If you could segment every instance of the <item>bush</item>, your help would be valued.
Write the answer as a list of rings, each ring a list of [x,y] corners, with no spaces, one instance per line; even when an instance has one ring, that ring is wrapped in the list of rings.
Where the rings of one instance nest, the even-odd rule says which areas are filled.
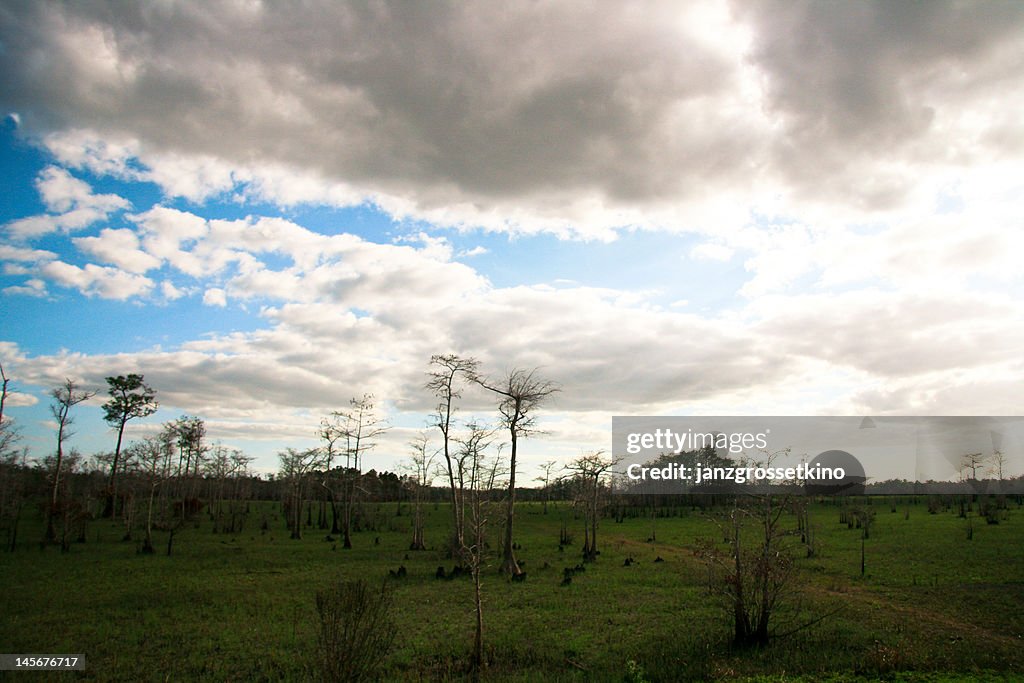
[[[389,652],[396,633],[395,623],[391,615],[392,599],[386,583],[378,590],[371,589],[363,579],[353,581],[343,581],[316,593],[316,606],[320,624],[318,639],[318,652],[320,673],[323,681],[353,681],[372,680],[374,673]]]

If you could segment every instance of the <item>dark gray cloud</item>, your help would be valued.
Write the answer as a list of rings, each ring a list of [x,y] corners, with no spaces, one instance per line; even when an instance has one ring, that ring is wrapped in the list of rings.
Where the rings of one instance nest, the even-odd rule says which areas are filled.
[[[980,140],[991,123],[983,117],[998,112],[991,99],[1000,100],[1008,88],[1019,88],[1024,57],[1024,4],[1013,2],[966,3],[942,0],[933,2],[775,2],[736,3],[738,16],[756,28],[750,59],[765,76],[769,115],[781,124],[783,133],[775,139],[773,164],[798,187],[856,196],[849,186],[859,186],[863,203],[883,207],[896,202],[915,180],[913,175],[879,179],[866,178],[864,171],[894,163],[938,162],[980,151],[992,151],[996,145]],[[962,117],[983,113],[964,128]]]
[[[483,211],[513,202],[555,216],[568,201],[591,195],[610,207],[697,201],[724,188],[741,193],[763,182],[786,182],[798,192],[844,195],[869,208],[897,204],[913,177],[888,169],[889,162],[933,162],[967,150],[967,140],[948,148],[966,113],[1020,83],[1024,10],[1019,3],[740,3],[730,16],[725,5],[661,3],[304,3],[147,3],[127,5],[82,2],[73,4],[7,3],[0,13],[1,103],[36,131],[84,128],[139,140],[147,150],[212,155],[234,164],[283,163],[316,171],[364,190],[400,197],[425,210],[463,201]],[[1013,130],[995,120],[975,130],[970,145],[995,146]]]

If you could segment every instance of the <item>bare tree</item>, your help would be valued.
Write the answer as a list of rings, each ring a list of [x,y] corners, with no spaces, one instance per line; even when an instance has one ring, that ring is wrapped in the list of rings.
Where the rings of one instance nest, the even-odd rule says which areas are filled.
[[[1004,481],[1006,465],[1008,464],[1007,456],[1002,451],[997,449],[992,454],[989,459],[991,471],[996,477],[1000,483]]]
[[[256,459],[251,456],[247,456],[241,451],[237,449],[231,449],[230,455],[231,465],[231,475],[233,479],[232,492],[229,505],[229,510],[231,517],[231,523],[229,529],[230,533],[238,533],[242,531],[244,523],[249,511],[249,502],[251,498],[252,480],[252,473],[249,466]]]
[[[164,456],[162,473],[156,483],[150,478],[151,487],[150,493],[159,495],[157,510],[160,514],[162,527],[168,531],[166,555],[171,557],[175,535],[188,519],[192,501],[187,500],[185,485],[181,475],[182,451],[183,447],[181,427],[184,417],[177,420],[169,421],[164,423],[157,437]],[[178,502],[172,502],[177,496]],[[175,457],[178,461],[175,466]]]
[[[132,374],[105,378],[111,399],[103,405],[105,421],[117,430],[117,440],[108,481],[108,495],[104,516],[114,516],[117,503],[117,475],[121,452],[123,436],[127,422],[136,418],[149,416],[157,410],[158,405],[155,399],[155,391],[144,383],[144,375]]]
[[[548,514],[548,505],[550,498],[552,479],[552,473],[557,464],[554,460],[545,462],[540,465],[543,475],[535,478],[534,481],[541,482],[543,494],[543,514]]]
[[[597,530],[601,504],[602,480],[621,459],[611,457],[606,455],[604,451],[599,451],[594,453],[581,456],[565,467],[580,480],[585,512],[585,539],[583,551],[583,560],[588,561],[595,560],[598,553],[597,544]]]
[[[184,415],[174,423],[178,437],[177,444],[179,449],[178,476],[193,477],[198,474],[199,468],[207,449],[205,444],[206,430],[205,423],[201,417]]]
[[[484,377],[474,376],[474,381],[499,397],[498,409],[501,416],[502,426],[508,430],[510,438],[510,452],[506,523],[503,550],[502,571],[510,575],[518,575],[521,571],[515,558],[513,544],[514,509],[515,501],[515,481],[519,438],[536,433],[535,411],[560,389],[552,382],[538,377],[536,370],[516,369],[509,372],[499,383]]]
[[[140,465],[137,459],[138,453],[133,448],[123,449],[120,469],[121,477],[120,488],[118,496],[121,500],[121,520],[126,530],[122,540],[127,542],[132,540],[137,513],[136,499],[139,480],[137,469]],[[104,507],[107,505],[111,491],[108,485],[102,492],[104,500]],[[113,460],[113,454],[109,454],[109,460]]]
[[[4,409],[8,395],[8,387],[10,380],[3,368],[2,364],[0,364],[0,379],[2,379],[2,392],[0,392],[0,456],[6,456],[14,444],[18,439],[18,434],[10,418],[4,418]]]
[[[23,449],[19,452],[14,448],[20,437],[18,430],[10,418],[3,415],[8,393],[9,379],[0,363],[0,377],[2,384],[0,391],[0,527],[6,529],[7,534],[4,546],[11,551],[15,550],[20,519],[26,496],[26,471],[27,449]]]
[[[733,638],[736,646],[766,645],[772,637],[784,637],[820,621],[835,612],[830,612],[808,622],[796,623],[795,619],[784,620],[779,618],[780,611],[787,607],[794,607],[800,584],[795,580],[794,546],[798,544],[799,530],[785,528],[784,513],[788,508],[788,496],[769,494],[759,495],[737,495],[724,517],[716,520],[728,545],[723,551],[718,538],[707,540],[698,547],[697,554],[709,567],[709,591],[722,597],[733,624]],[[771,626],[782,620],[794,625],[786,632],[773,632]],[[770,468],[777,457],[789,451],[767,453],[763,467]]]
[[[468,533],[464,537],[464,544],[460,550],[460,562],[470,570],[474,585],[475,633],[472,660],[475,680],[479,681],[485,664],[484,653],[484,631],[482,585],[482,574],[485,563],[485,536],[490,517],[492,496],[498,484],[498,477],[502,474],[500,457],[488,458],[488,452],[493,440],[493,431],[472,420],[467,426],[465,437],[458,439],[458,460],[467,496],[465,500],[468,511]]]
[[[27,448],[19,452],[13,450],[0,452],[0,527],[6,531],[5,548],[13,552],[16,547],[18,531],[21,515],[27,496],[26,478],[27,472]]]
[[[79,391],[76,383],[72,380],[66,378],[63,385],[52,390],[50,394],[54,401],[50,408],[52,415],[57,422],[57,447],[53,469],[50,502],[47,518],[47,525],[45,535],[45,542],[52,542],[56,540],[56,535],[54,523],[58,509],[62,470],[64,463],[64,444],[73,434],[70,429],[73,419],[70,414],[71,410],[74,406],[87,400],[97,393],[93,391]]]
[[[2,393],[0,393],[0,425],[3,421],[3,412],[7,397],[8,389],[9,379],[3,369],[2,363],[0,366],[0,379],[2,379]]]
[[[289,526],[292,539],[301,539],[301,515],[306,482],[310,473],[321,464],[322,453],[321,449],[310,449],[303,451],[299,451],[289,448],[279,453],[280,465],[280,479],[286,482],[288,489],[288,499],[287,506]]]
[[[420,432],[409,445],[412,451],[410,457],[411,471],[406,481],[411,491],[413,500],[413,535],[409,550],[425,550],[424,532],[425,524],[423,512],[423,500],[425,492],[430,488],[433,476],[435,452],[430,452],[429,443],[429,438],[426,433]]]
[[[152,539],[152,532],[154,520],[154,506],[156,502],[156,495],[159,488],[171,475],[173,451],[173,443],[164,436],[148,437],[141,442],[134,443],[130,448],[134,455],[144,482],[147,488],[147,503],[145,535],[141,551],[146,554],[152,554],[154,550]]]
[[[213,520],[213,533],[224,532],[224,512],[225,502],[230,494],[228,482],[231,478],[236,477],[245,470],[247,462],[251,460],[242,455],[241,451],[216,443],[210,451],[210,456],[204,464],[204,472],[209,486],[208,509]],[[234,531],[236,521],[235,506],[232,504],[232,516],[231,531]]]
[[[340,412],[335,411],[322,419],[317,435],[326,443],[322,448],[324,455],[324,475],[321,484],[327,495],[330,504],[332,517],[331,534],[340,533],[341,529],[339,525],[339,504],[337,492],[338,486],[334,469],[334,461],[338,454],[338,444],[344,438],[342,416]]]
[[[362,458],[377,446],[377,439],[389,429],[388,423],[378,415],[374,405],[374,397],[370,394],[365,394],[360,398],[352,398],[349,402],[351,406],[350,410],[337,412],[332,415],[338,420],[339,432],[345,443],[342,454],[345,459],[345,468],[342,473],[341,489],[343,502],[342,509],[342,534],[344,538],[343,548],[352,548],[352,519],[359,480],[362,473]]]
[[[961,455],[961,475],[969,471],[970,472],[969,481],[977,481],[977,473],[979,469],[983,469],[985,462],[984,454],[980,453],[972,453]]]
[[[47,516],[47,535],[43,542],[55,542],[59,544],[62,553],[69,551],[72,537],[76,537],[80,541],[85,541],[85,525],[87,518],[87,511],[76,495],[73,487],[76,482],[75,474],[81,471],[84,459],[76,448],[69,448],[62,453],[61,458],[59,485],[55,503],[48,506],[52,513]],[[44,458],[39,464],[40,468],[52,478],[58,470],[57,464],[58,458],[55,453]]]
[[[453,354],[431,356],[430,364],[434,369],[428,372],[429,380],[425,386],[439,399],[435,414],[435,425],[442,433],[442,452],[444,459],[445,472],[448,478],[453,525],[452,551],[457,552],[463,546],[464,522],[464,513],[461,489],[457,484],[458,469],[452,455],[453,420],[456,400],[461,397],[460,382],[476,377],[478,362],[472,358],[463,358]]]
[[[209,448],[205,442],[206,434],[206,425],[203,419],[197,416],[184,415],[169,425],[173,432],[178,450],[178,460],[176,478],[176,487],[181,500],[181,517],[183,521],[200,510],[200,504],[198,498],[199,470]]]

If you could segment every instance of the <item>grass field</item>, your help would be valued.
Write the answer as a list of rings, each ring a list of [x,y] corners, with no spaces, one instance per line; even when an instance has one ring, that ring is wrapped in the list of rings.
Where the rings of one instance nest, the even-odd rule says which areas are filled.
[[[484,582],[487,679],[516,681],[831,680],[1017,680],[1024,669],[1024,515],[1012,501],[999,525],[975,517],[971,541],[956,506],[931,515],[924,500],[873,500],[877,519],[865,544],[866,572],[861,577],[861,532],[839,522],[839,508],[821,502],[810,514],[821,547],[816,557],[799,559],[800,603],[779,616],[778,628],[835,611],[821,622],[760,649],[736,650],[730,646],[729,616],[707,590],[707,569],[692,553],[696,541],[718,533],[706,516],[688,508],[656,521],[657,544],[647,542],[653,526],[650,517],[601,520],[599,558],[567,586],[560,585],[563,567],[578,564],[583,522],[563,503],[542,514],[539,504],[519,505],[516,537],[529,579],[515,584],[488,570]],[[389,680],[459,680],[466,676],[474,623],[471,580],[438,581],[434,576],[438,564],[453,565],[438,551],[409,552],[409,506],[367,504],[378,530],[357,533],[351,551],[325,540],[325,532],[307,528],[301,541],[289,540],[278,505],[254,502],[245,530],[237,535],[213,534],[205,515],[176,535],[173,554],[140,555],[132,542],[121,542],[122,528],[108,521],[91,523],[87,543],[75,544],[68,554],[28,545],[0,555],[1,594],[0,651],[11,653],[84,653],[87,672],[35,675],[59,681],[78,676],[93,680],[301,680],[314,675],[316,655],[315,591],[343,577],[383,581],[390,570],[405,565],[408,577],[392,581],[398,629],[394,647],[382,665],[381,676]],[[430,504],[426,543],[439,548],[448,530],[448,507]],[[566,521],[577,543],[559,551],[559,530]],[[21,538],[34,538],[35,529],[26,525]]]

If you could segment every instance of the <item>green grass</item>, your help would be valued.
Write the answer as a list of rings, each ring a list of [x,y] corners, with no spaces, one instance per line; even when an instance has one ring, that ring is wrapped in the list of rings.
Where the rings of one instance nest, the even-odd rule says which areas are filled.
[[[734,680],[931,681],[975,680],[1010,681],[1024,668],[1024,516],[1015,506],[1000,524],[990,526],[975,517],[973,540],[966,540],[966,522],[953,510],[931,515],[923,503],[902,502],[893,514],[887,501],[874,500],[877,517],[866,545],[866,573],[860,575],[860,531],[839,523],[839,508],[821,504],[810,514],[821,547],[817,557],[799,560],[800,608],[779,617],[805,620],[838,608],[838,613],[803,631],[758,650],[736,651],[729,644],[729,616],[706,591],[706,571],[691,551],[698,538],[714,538],[718,531],[704,515],[693,511],[657,520],[657,543],[647,543],[652,524],[648,517],[601,520],[600,558],[568,586],[560,586],[563,567],[578,564],[583,525],[563,503],[544,516],[538,506],[520,505],[515,528],[529,580],[514,585],[490,570],[485,576],[485,633],[490,679],[514,681]],[[341,577],[383,581],[389,570],[405,564],[408,578],[393,582],[398,635],[381,673],[390,680],[459,680],[465,677],[473,630],[472,586],[469,580],[439,581],[433,577],[438,564],[453,565],[439,551],[409,552],[409,506],[376,505],[377,530],[356,534],[351,551],[324,540],[325,532],[305,528],[302,541],[290,540],[277,505],[255,505],[244,532],[235,535],[213,534],[205,516],[176,535],[172,557],[163,554],[166,536],[156,537],[158,555],[139,555],[135,544],[121,542],[122,528],[107,521],[91,523],[86,544],[74,544],[70,553],[30,545],[0,556],[2,603],[0,652],[85,653],[89,669],[81,674],[52,674],[52,681],[77,675],[92,680],[301,680],[312,675],[316,653],[315,590]],[[448,508],[430,505],[426,543],[439,547],[447,532]],[[559,552],[558,532],[565,519],[577,543]],[[26,524],[21,538],[35,538],[36,530]],[[258,519],[268,516],[269,530],[261,534]],[[623,567],[627,555],[637,564]]]

